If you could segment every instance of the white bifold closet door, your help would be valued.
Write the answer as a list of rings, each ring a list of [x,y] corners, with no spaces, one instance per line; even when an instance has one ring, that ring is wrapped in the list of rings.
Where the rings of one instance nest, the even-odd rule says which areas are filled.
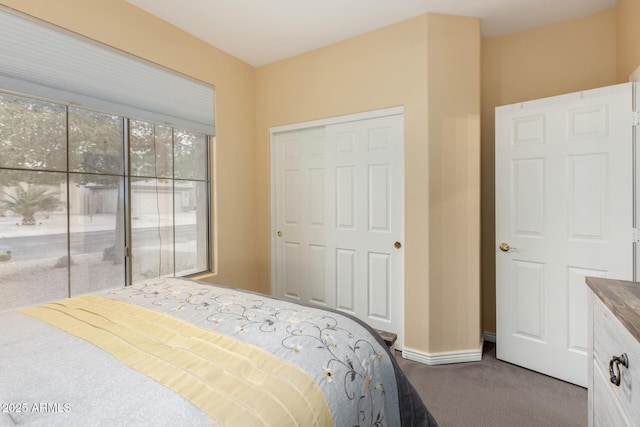
[[[332,124],[275,133],[273,139],[274,148],[276,253],[275,294],[281,297],[336,309],[356,316],[373,327],[398,334],[398,347],[402,346],[403,328],[403,215],[404,207],[403,184],[403,114],[340,122]]]

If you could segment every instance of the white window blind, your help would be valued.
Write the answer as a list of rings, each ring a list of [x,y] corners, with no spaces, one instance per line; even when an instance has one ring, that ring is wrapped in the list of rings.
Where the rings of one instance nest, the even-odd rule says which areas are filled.
[[[0,88],[25,94],[82,106],[132,118],[167,124],[180,128],[215,136],[214,115],[214,88],[208,85],[123,52],[34,19],[0,8]]]

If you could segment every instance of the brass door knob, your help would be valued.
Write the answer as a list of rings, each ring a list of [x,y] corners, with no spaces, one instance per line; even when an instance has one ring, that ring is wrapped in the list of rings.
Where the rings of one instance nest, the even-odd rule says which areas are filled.
[[[277,231],[277,235],[278,237],[282,237],[282,233],[283,235],[282,231]]]
[[[397,249],[401,248],[402,244],[398,241],[397,240],[394,244],[394,247]]]
[[[512,249],[517,249],[513,247],[511,247],[508,243],[504,243],[504,242],[499,245],[499,249],[504,252],[507,252]]]

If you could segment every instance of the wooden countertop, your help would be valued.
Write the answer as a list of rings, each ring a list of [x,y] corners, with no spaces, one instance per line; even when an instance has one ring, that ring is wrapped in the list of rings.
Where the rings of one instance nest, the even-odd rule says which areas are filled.
[[[586,277],[586,283],[595,294],[602,300],[605,305],[620,321],[640,343],[640,282],[636,282],[607,279],[595,277]]]

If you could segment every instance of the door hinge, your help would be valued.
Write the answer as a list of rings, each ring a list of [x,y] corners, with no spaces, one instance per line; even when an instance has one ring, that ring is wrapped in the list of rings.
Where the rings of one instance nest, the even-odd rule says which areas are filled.
[[[633,228],[633,243],[639,243],[640,241],[640,229],[636,228]]]
[[[633,126],[640,126],[640,111],[635,111],[634,110],[632,119],[633,123]]]

